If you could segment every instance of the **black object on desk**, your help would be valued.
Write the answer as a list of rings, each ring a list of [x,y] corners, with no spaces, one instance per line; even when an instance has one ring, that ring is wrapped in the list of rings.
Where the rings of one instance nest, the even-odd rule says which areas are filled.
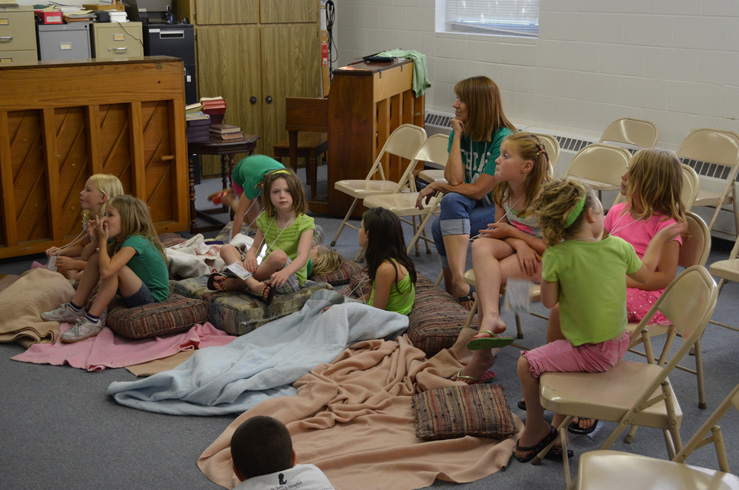
[[[201,231],[209,231],[218,230],[227,225],[209,214],[227,212],[227,207],[218,208],[202,211],[198,211],[195,207],[194,173],[193,154],[200,155],[221,155],[221,172],[223,189],[230,188],[229,179],[235,163],[234,155],[240,153],[254,154],[259,136],[246,134],[244,140],[224,141],[212,136],[209,142],[200,142],[188,143],[189,165],[190,205],[190,215],[191,223],[190,232],[194,234]],[[197,217],[211,222],[213,226],[197,228]]]

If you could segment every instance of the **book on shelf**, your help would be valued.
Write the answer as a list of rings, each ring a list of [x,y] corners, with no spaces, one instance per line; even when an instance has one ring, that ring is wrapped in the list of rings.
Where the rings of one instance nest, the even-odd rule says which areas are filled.
[[[186,113],[192,113],[201,112],[203,107],[201,103],[200,102],[196,102],[196,103],[186,105]]]
[[[206,120],[210,121],[210,116],[207,114],[200,111],[196,112],[190,113],[186,113],[186,121]]]
[[[211,124],[210,129],[211,132],[219,134],[224,134],[231,133],[240,132],[241,130],[239,126],[224,124]]]
[[[216,133],[211,133],[212,136],[218,139],[226,141],[235,140],[240,140],[245,138],[245,134],[240,131],[238,132],[226,133],[222,134]]]

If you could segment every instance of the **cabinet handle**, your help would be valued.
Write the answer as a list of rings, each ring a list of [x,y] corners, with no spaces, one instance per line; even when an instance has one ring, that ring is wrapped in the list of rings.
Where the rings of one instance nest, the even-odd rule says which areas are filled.
[[[171,161],[175,159],[175,156],[173,155],[163,155],[160,157],[160,161],[164,162],[169,161]]]
[[[251,96],[249,100],[251,104],[256,104],[257,100],[258,99],[254,96]]]
[[[0,41],[7,41],[9,42],[13,40],[13,36],[0,36]]]
[[[127,51],[127,47],[117,47],[115,48],[108,48],[109,51],[118,52],[125,52]]]
[[[271,96],[267,96],[266,99],[265,99],[268,104],[272,103],[272,99],[273,100]]]

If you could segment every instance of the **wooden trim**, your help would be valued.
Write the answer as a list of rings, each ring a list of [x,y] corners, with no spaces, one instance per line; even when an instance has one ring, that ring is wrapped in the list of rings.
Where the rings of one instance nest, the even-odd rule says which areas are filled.
[[[91,176],[98,173],[103,173],[102,151],[100,143],[101,132],[100,131],[100,105],[90,105],[85,108],[88,157],[89,171]]]
[[[51,222],[49,227],[51,232],[53,241],[61,240],[65,237],[63,232],[61,207],[57,204],[61,202],[61,198],[59,176],[59,163],[55,122],[55,110],[51,108],[46,108],[42,110],[43,132],[43,143],[45,148],[47,196],[47,204]]]
[[[18,244],[18,233],[16,219],[17,210],[14,195],[15,196],[11,161],[10,138],[7,112],[0,110],[0,177],[4,214],[6,244],[10,247],[16,247]]]
[[[128,107],[129,121],[129,135],[132,163],[131,167],[132,171],[132,179],[133,185],[132,194],[140,199],[146,201],[146,174],[145,170],[146,166],[144,148],[142,110],[141,103],[137,101],[130,103]]]

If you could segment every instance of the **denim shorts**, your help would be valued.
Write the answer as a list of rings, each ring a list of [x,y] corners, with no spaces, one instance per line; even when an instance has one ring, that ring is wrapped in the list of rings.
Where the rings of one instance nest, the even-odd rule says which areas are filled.
[[[142,282],[141,288],[135,293],[127,297],[122,297],[127,306],[130,307],[142,306],[156,302],[149,289],[146,284]],[[118,290],[119,295],[121,290]]]

